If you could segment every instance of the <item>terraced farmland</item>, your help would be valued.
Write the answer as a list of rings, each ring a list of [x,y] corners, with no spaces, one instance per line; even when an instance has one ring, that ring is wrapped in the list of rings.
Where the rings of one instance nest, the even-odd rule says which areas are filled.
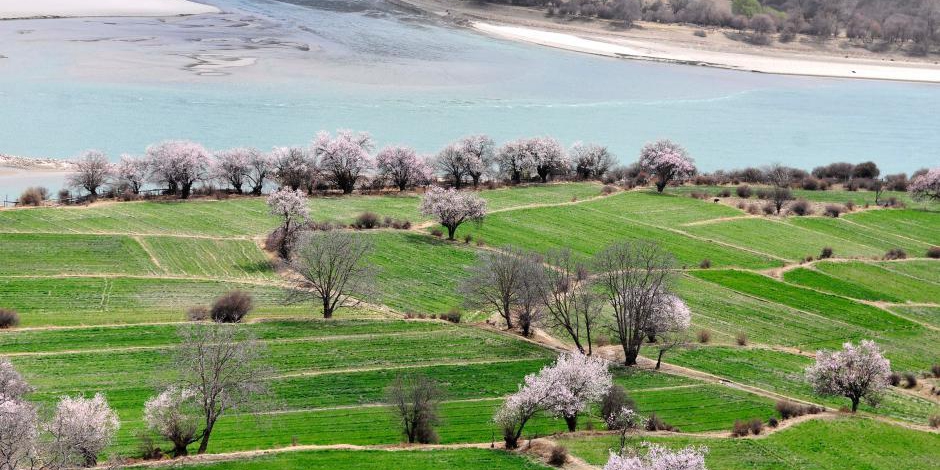
[[[282,264],[261,248],[264,237],[277,223],[260,197],[216,201],[112,203],[86,208],[0,210],[0,306],[20,312],[20,328],[0,331],[0,349],[36,389],[30,398],[47,407],[64,394],[104,392],[123,424],[108,453],[137,456],[144,403],[171,372],[170,354],[189,306],[207,305],[224,292],[239,288],[252,294],[255,307],[245,328],[266,345],[265,362],[274,372],[268,383],[274,395],[268,410],[223,417],[213,434],[208,451],[222,460],[199,465],[216,468],[339,468],[354,462],[361,468],[544,469],[542,459],[488,448],[501,437],[492,413],[523,379],[551,362],[567,339],[561,335],[528,341],[484,322],[492,312],[468,311],[456,288],[482,250],[501,250],[507,243],[535,251],[568,246],[584,260],[620,239],[654,239],[674,254],[679,263],[675,288],[692,310],[693,331],[709,330],[712,341],[667,352],[663,371],[614,366],[615,382],[625,387],[642,415],[655,414],[681,432],[637,438],[678,446],[696,442],[710,446],[709,468],[836,468],[838,449],[856,438],[886,441],[885,456],[898,456],[904,441],[918,458],[904,460],[912,468],[927,468],[935,460],[938,435],[927,430],[928,417],[940,413],[939,401],[917,391],[892,389],[879,407],[864,406],[858,417],[830,413],[755,439],[731,439],[727,434],[735,420],[768,419],[781,396],[838,409],[847,401],[816,396],[801,375],[817,349],[839,347],[843,341],[876,340],[898,371],[924,372],[940,358],[940,261],[921,258],[929,246],[940,245],[940,212],[917,209],[863,211],[839,217],[772,218],[752,216],[730,206],[677,195],[638,190],[603,196],[598,184],[576,183],[481,191],[492,212],[481,225],[464,224],[457,236],[472,235],[471,243],[445,241],[430,235],[431,222],[417,214],[418,195],[310,198],[312,219],[347,224],[364,211],[415,223],[410,230],[360,230],[375,247],[368,261],[378,269],[376,296],[354,308],[341,308],[333,320],[319,320],[320,306],[285,303],[293,281]],[[385,401],[385,387],[402,371],[424,373],[438,380],[447,391],[440,410],[440,448],[400,451],[401,434]],[[565,422],[540,413],[526,428],[526,437],[552,435],[589,464],[602,465],[614,438],[602,432],[564,436]],[[850,463],[861,468],[889,468],[893,460],[857,444]],[[605,329],[596,336],[595,351],[616,361],[620,352]],[[592,407],[578,422],[579,431],[604,429],[598,410]],[[827,245],[834,248],[836,259],[797,264]],[[456,325],[428,317],[463,308],[464,323]],[[885,261],[879,258],[890,248],[906,249],[912,260]],[[828,193],[819,198],[867,197],[866,193]],[[812,440],[826,441],[813,452]],[[698,267],[707,258],[710,269]]]

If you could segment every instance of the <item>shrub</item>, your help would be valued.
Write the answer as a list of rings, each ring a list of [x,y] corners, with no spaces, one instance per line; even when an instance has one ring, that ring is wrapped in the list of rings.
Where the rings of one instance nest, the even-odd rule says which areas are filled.
[[[678,428],[675,427],[665,422],[658,416],[653,411],[648,418],[645,424],[645,429],[648,431],[663,431],[678,432]]]
[[[926,257],[936,259],[940,259],[940,246],[933,246],[929,248],[928,249],[926,253]]]
[[[761,209],[765,215],[772,215],[776,213],[776,207],[773,202],[766,202],[761,208]]]
[[[29,187],[18,197],[18,205],[36,206],[40,206],[47,197],[48,195],[48,190],[43,187]]]
[[[821,252],[819,259],[827,259],[832,257],[833,255],[833,249],[830,247],[824,247]]]
[[[553,466],[560,467],[564,465],[567,461],[568,456],[568,452],[567,448],[561,445],[554,445],[551,449],[550,454],[548,459],[548,463]]]
[[[807,190],[813,191],[818,190],[820,185],[820,181],[813,177],[803,178],[801,185],[802,189]]]
[[[743,201],[739,201],[736,205],[737,208],[741,210],[743,210],[745,209],[747,205]]]
[[[748,435],[750,431],[749,423],[742,420],[735,420],[732,429],[731,433],[732,437],[743,437]]]
[[[789,211],[799,216],[805,216],[813,214],[813,210],[811,206],[808,201],[804,200],[797,200],[789,205]]]
[[[618,413],[621,409],[626,408],[635,410],[635,403],[627,394],[623,386],[618,384],[614,384],[603,397],[601,403],[601,417],[606,421],[610,422],[607,418],[612,415]],[[610,423],[608,427],[610,430]]]
[[[837,218],[846,210],[843,206],[835,204],[827,204],[824,209],[824,215],[835,218]]]
[[[463,238],[464,243],[466,244],[470,244],[470,243],[473,239],[473,238],[472,234],[468,233]]]
[[[223,295],[216,300],[211,309],[211,316],[212,320],[218,323],[240,323],[252,308],[252,299],[250,294],[240,290],[234,290]]]
[[[443,237],[443,233],[441,229],[435,228],[431,230],[431,235],[435,237],[439,238]]]
[[[711,263],[710,259],[705,258],[707,259],[703,259],[698,266],[702,269],[708,269],[711,267]]]
[[[809,414],[814,415],[820,413],[825,410],[820,407],[814,404],[804,407],[806,415],[807,414]]]
[[[694,36],[703,38],[707,37],[707,35],[706,31],[701,29],[698,29],[693,32]]]
[[[461,312],[455,308],[444,314],[441,315],[441,318],[452,323],[460,323],[462,316]]]
[[[786,400],[781,400],[776,402],[775,406],[775,410],[779,413],[780,417],[784,420],[804,415],[808,412],[808,408],[800,404]]]
[[[940,414],[935,414],[930,416],[928,421],[931,428],[940,428]]]
[[[71,196],[69,190],[63,188],[58,191],[57,196],[58,201],[60,204],[67,205]]]
[[[689,193],[689,196],[696,199],[706,199],[709,197],[708,193],[701,191],[693,191]]]
[[[741,332],[736,335],[736,343],[740,346],[746,346],[747,344],[747,336],[745,333]]]
[[[376,228],[379,224],[379,217],[377,214],[370,212],[364,212],[357,216],[355,220],[354,227],[358,229],[371,229]]]
[[[18,313],[14,310],[10,309],[0,308],[0,329],[7,329],[15,327],[19,325],[19,317]]]
[[[716,193],[716,197],[726,198],[731,196],[731,192],[730,189],[725,188]]]
[[[755,192],[756,197],[761,200],[768,199],[771,193],[767,190],[762,188],[758,188]]]
[[[607,184],[609,185],[604,185],[601,190],[602,195],[609,195],[615,193],[619,189],[615,186],[611,185]]]
[[[770,417],[767,423],[769,427],[773,428],[777,428],[779,425],[779,421],[774,417]]]
[[[899,385],[901,381],[901,375],[895,372],[893,372],[889,374],[888,380],[890,385],[895,387],[899,386]]]
[[[899,248],[895,248],[890,250],[885,254],[884,259],[889,260],[893,260],[906,259],[907,257],[906,253],[903,249]]]
[[[918,380],[915,374],[911,372],[904,373],[905,384],[905,388],[909,389],[917,387]]]
[[[844,205],[845,209],[850,212],[855,210],[856,205],[855,204],[853,201],[847,201]]]
[[[207,321],[210,317],[209,309],[205,306],[192,306],[187,311],[187,319],[190,321]]]
[[[935,378],[940,378],[940,364],[933,364],[931,368],[931,371]]]
[[[763,421],[759,419],[755,418],[750,421],[748,426],[751,434],[756,435],[760,435],[763,430]]]
[[[757,204],[749,204],[747,207],[747,212],[752,215],[756,215],[760,213],[760,210]]]
[[[711,336],[711,332],[708,330],[700,330],[697,334],[697,339],[699,343],[706,344],[710,342]]]
[[[746,199],[752,195],[752,190],[750,186],[746,185],[741,185],[736,188],[736,193],[738,197]]]

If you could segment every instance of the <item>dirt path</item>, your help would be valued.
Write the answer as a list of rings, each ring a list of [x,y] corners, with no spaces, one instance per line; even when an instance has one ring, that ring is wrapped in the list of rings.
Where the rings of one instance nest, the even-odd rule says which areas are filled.
[[[71,231],[6,231],[0,230],[0,234],[22,235],[27,234],[54,235],[77,235],[100,236],[116,236],[139,237],[158,237],[181,238],[201,239],[225,241],[228,240],[252,240],[257,238],[257,235],[234,236],[219,236],[196,234],[156,233],[132,232],[111,232]],[[120,202],[120,204],[125,204],[125,202]]]

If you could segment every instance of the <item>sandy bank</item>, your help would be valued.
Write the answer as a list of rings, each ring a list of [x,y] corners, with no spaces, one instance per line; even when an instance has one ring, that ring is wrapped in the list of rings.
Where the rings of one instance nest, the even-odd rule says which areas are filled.
[[[69,171],[72,167],[72,163],[68,160],[49,158],[39,158],[23,157],[0,154],[0,170],[6,170],[8,173],[10,169],[37,171]]]
[[[188,15],[219,12],[220,10],[213,6],[186,0],[1,0],[0,5],[0,19],[44,18],[49,17],[78,17],[165,16]]]
[[[691,49],[643,41],[608,37],[598,38],[583,37],[570,34],[513,26],[502,26],[477,21],[470,23],[474,29],[495,36],[569,50],[606,56],[690,64],[766,73],[830,77],[874,79],[940,83],[940,66],[928,64],[896,64],[886,65],[880,62],[831,58],[824,59],[756,55]]]
[[[788,43],[775,42],[769,46],[755,46],[741,40],[735,31],[709,27],[704,38],[695,32],[706,31],[696,26],[639,22],[635,28],[625,28],[612,21],[548,17],[542,9],[458,0],[388,0],[421,10],[450,22],[472,28],[487,35],[579,52],[622,58],[689,64],[763,73],[940,83],[940,60],[935,55],[926,57],[911,57],[900,51],[872,52],[844,38],[821,41],[816,38],[800,36]]]

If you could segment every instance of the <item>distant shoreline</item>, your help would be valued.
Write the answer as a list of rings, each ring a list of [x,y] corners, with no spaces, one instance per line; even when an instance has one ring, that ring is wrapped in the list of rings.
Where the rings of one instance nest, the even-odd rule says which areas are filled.
[[[74,165],[71,161],[63,159],[23,157],[0,154],[0,170],[14,169],[17,170],[25,170],[39,172],[45,171],[52,172],[57,172],[70,171]]]
[[[211,13],[219,13],[219,9],[213,6],[188,0],[83,0],[79,2],[72,0],[3,0],[0,4],[0,20],[20,20],[66,18],[77,17],[153,17],[189,15]]]
[[[878,54],[859,51],[825,51],[798,44],[784,47],[770,46],[759,47],[728,39],[724,31],[712,29],[705,39],[692,34],[702,28],[679,25],[666,25],[654,23],[642,23],[642,27],[631,29],[614,29],[611,22],[600,20],[574,21],[546,17],[538,9],[474,3],[458,0],[391,0],[396,3],[419,10],[452,23],[494,37],[578,52],[617,58],[702,66],[732,70],[784,75],[881,80],[926,83],[940,83],[940,63],[917,60],[895,53]]]

